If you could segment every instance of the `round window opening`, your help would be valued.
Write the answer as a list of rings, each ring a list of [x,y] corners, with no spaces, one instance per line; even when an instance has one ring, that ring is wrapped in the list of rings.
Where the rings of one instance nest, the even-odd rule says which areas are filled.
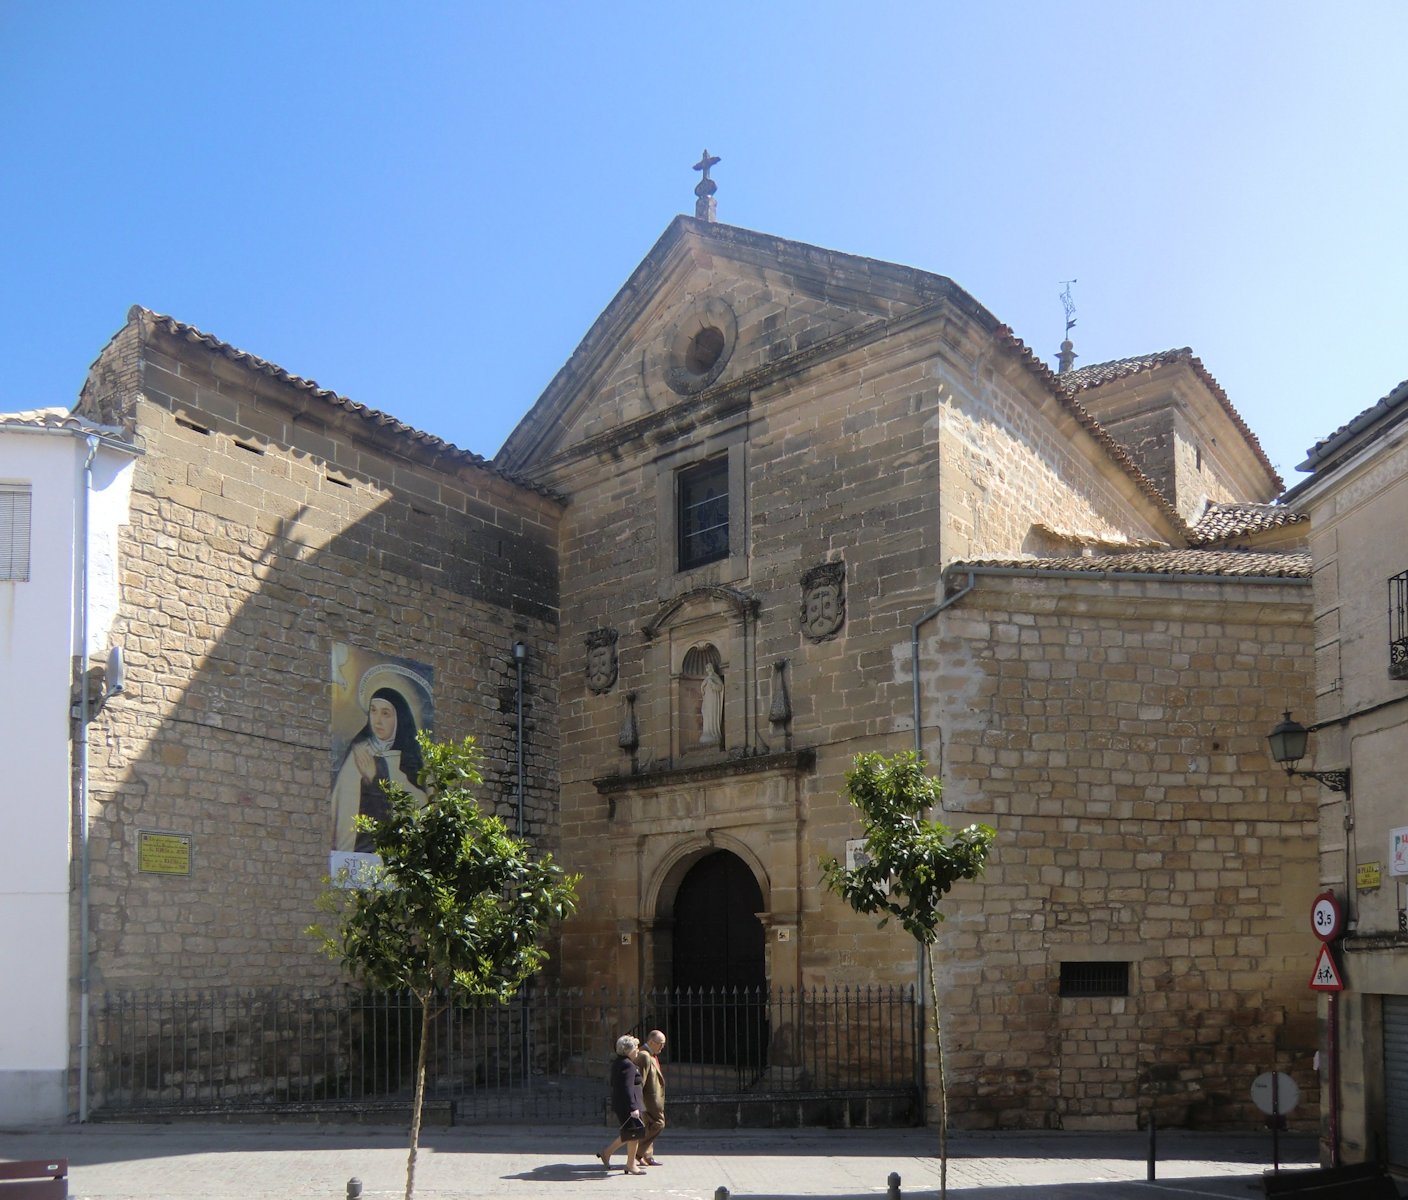
[[[725,335],[718,329],[712,326],[701,330],[691,339],[685,358],[685,370],[694,375],[702,375],[709,371],[719,361],[725,346]]]

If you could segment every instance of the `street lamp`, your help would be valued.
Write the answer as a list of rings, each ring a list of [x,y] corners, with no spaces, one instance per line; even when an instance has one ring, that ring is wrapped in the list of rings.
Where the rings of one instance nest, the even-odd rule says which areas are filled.
[[[1310,730],[1293,719],[1290,712],[1286,711],[1282,722],[1275,726],[1268,736],[1271,756],[1274,762],[1282,766],[1288,775],[1315,779],[1333,791],[1347,794],[1350,786],[1350,768],[1331,771],[1299,771],[1294,766],[1305,756]]]
[[[1354,822],[1350,793],[1350,769],[1331,771],[1301,771],[1294,767],[1306,754],[1309,730],[1293,719],[1289,711],[1285,711],[1283,720],[1267,735],[1272,760],[1282,766],[1288,775],[1311,778],[1345,797],[1345,881],[1351,878],[1350,860],[1352,852]],[[1338,992],[1332,991],[1327,994],[1326,1042],[1329,1080],[1329,1135],[1331,1166],[1340,1166],[1339,1130],[1340,1096]],[[1347,926],[1352,930],[1356,923],[1351,911]]]

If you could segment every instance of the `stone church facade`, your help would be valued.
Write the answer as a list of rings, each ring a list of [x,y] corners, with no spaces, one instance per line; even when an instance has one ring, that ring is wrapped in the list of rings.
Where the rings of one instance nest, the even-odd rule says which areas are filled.
[[[843,777],[857,751],[917,748],[944,780],[943,821],[991,823],[999,833],[987,876],[954,891],[936,957],[945,1005],[952,1119],[970,1127],[1129,1128],[1153,1113],[1161,1124],[1248,1125],[1250,1078],[1273,1066],[1293,1073],[1312,1103],[1315,1006],[1305,985],[1303,911],[1316,891],[1315,803],[1268,768],[1264,731],[1310,696],[1309,572],[1300,522],[1271,504],[1282,484],[1212,376],[1186,350],[1054,374],[973,298],[944,277],[681,216],[671,224],[492,463],[407,427],[172,319],[137,308],[94,365],[78,408],[138,445],[113,637],[126,648],[127,692],[93,721],[91,952],[95,989],[335,980],[304,934],[335,837],[328,793],[356,726],[337,727],[338,688],[352,711],[393,677],[438,735],[476,734],[486,751],[489,801],[583,878],[581,910],[563,929],[554,968],[566,986],[809,986],[917,982],[914,943],[853,914],[821,888],[819,862],[859,836]],[[515,787],[516,641],[526,645],[524,788]],[[154,869],[141,850],[152,835],[185,845],[185,872]]]
[[[1187,351],[1054,375],[964,291],[945,278],[682,217],[669,228],[502,450],[496,462],[568,497],[561,528],[562,843],[585,878],[583,914],[564,931],[563,970],[572,982],[807,986],[916,980],[913,943],[852,914],[819,885],[821,858],[844,855],[859,826],[842,790],[855,752],[917,748],[945,780],[944,820],[993,824],[999,837],[985,880],[956,889],[937,955],[953,1038],[951,1097],[956,1121],[973,1126],[1129,1127],[1153,1112],[1162,1123],[1220,1124],[1247,1119],[1249,1079],[1276,1061],[1313,1089],[1314,1007],[1302,979],[1301,914],[1315,887],[1313,808],[1267,773],[1264,740],[1285,695],[1304,696],[1309,659],[1307,564],[1294,520],[1269,506],[1281,483],[1214,380]],[[742,890],[757,907],[729,924],[700,918]],[[1101,970],[1115,972],[1114,995],[1062,996]],[[611,645],[610,675],[591,675],[590,648]],[[721,737],[701,737],[713,704],[722,708]],[[706,670],[722,682],[720,699],[705,699]]]

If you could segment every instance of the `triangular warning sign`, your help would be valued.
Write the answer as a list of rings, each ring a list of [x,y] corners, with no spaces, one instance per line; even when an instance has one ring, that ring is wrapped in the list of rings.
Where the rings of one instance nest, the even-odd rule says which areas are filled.
[[[1312,990],[1335,992],[1342,991],[1344,986],[1340,973],[1328,944],[1322,945],[1309,985]]]

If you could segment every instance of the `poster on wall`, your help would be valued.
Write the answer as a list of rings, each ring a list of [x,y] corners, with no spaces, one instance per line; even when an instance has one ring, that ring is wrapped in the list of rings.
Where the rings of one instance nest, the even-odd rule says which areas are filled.
[[[370,835],[355,829],[354,818],[360,814],[380,819],[389,811],[381,780],[394,781],[416,797],[425,798],[416,785],[422,762],[416,733],[433,730],[433,675],[431,666],[405,658],[336,643],[332,647],[330,838],[329,875],[335,880],[342,878],[353,885],[380,861],[372,851]]]
[[[1396,876],[1408,875],[1408,827],[1401,827],[1390,830],[1390,874]]]

